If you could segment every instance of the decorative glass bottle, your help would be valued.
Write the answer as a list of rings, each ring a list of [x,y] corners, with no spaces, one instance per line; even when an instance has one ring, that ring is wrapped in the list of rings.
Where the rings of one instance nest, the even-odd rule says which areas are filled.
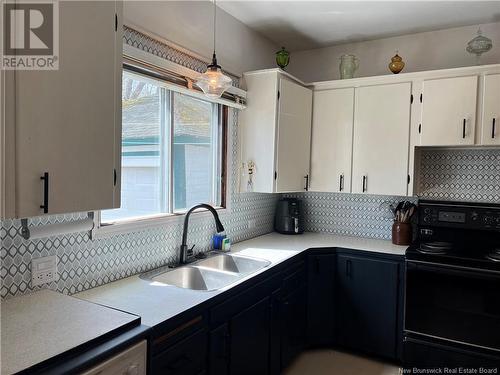
[[[356,56],[349,54],[345,54],[340,57],[341,62],[339,67],[340,71],[340,78],[343,79],[348,79],[353,78],[355,71],[358,69],[359,65],[359,61],[356,57]]]
[[[389,64],[389,69],[395,74],[397,74],[402,71],[405,65],[405,64],[402,59],[398,54],[398,51],[396,51],[396,55],[391,58],[391,62]]]
[[[289,63],[290,58],[290,54],[289,51],[286,50],[285,47],[282,47],[282,49],[280,51],[276,52],[276,62],[278,66],[282,69],[286,69],[285,68]]]
[[[469,41],[466,48],[466,51],[472,54],[476,55],[476,61],[477,65],[480,65],[480,58],[483,53],[487,52],[491,49],[493,45],[492,40],[482,35],[481,29],[479,27],[476,37]]]

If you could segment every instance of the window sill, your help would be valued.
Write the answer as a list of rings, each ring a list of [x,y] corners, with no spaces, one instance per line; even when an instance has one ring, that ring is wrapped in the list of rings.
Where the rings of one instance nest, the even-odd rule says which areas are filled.
[[[102,225],[98,221],[100,216],[96,212],[95,219],[95,225],[92,231],[92,239],[108,238],[115,235],[130,233],[148,229],[168,226],[183,223],[185,215],[185,212],[181,213],[158,215],[155,216],[142,218]],[[191,215],[191,219],[210,217],[213,216],[207,209],[200,209],[195,211]],[[219,215],[224,215],[230,212],[227,207],[220,207],[215,209]]]

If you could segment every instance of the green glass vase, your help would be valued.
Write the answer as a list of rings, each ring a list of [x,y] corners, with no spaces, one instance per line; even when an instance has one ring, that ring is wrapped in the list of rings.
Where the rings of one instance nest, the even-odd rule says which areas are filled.
[[[290,58],[290,54],[289,51],[286,50],[285,47],[282,47],[282,49],[280,51],[276,52],[276,62],[278,66],[282,69],[286,69],[285,68],[289,63]]]

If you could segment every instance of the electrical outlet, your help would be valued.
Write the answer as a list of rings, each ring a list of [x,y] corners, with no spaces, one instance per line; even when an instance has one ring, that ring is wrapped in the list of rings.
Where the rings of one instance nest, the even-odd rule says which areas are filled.
[[[256,219],[252,219],[248,220],[248,229],[252,229],[256,227]]]
[[[37,286],[55,281],[57,276],[57,256],[48,256],[44,257],[32,259],[31,267],[32,275],[32,287]]]

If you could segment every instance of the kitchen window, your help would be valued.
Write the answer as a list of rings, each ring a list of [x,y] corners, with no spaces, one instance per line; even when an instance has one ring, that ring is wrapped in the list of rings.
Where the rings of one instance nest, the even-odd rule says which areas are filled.
[[[191,206],[198,203],[208,203],[216,207],[225,207],[225,166],[227,107],[172,90],[162,80],[124,69],[122,87],[122,141],[121,208],[101,211],[100,218],[101,226],[155,218],[183,213]]]

